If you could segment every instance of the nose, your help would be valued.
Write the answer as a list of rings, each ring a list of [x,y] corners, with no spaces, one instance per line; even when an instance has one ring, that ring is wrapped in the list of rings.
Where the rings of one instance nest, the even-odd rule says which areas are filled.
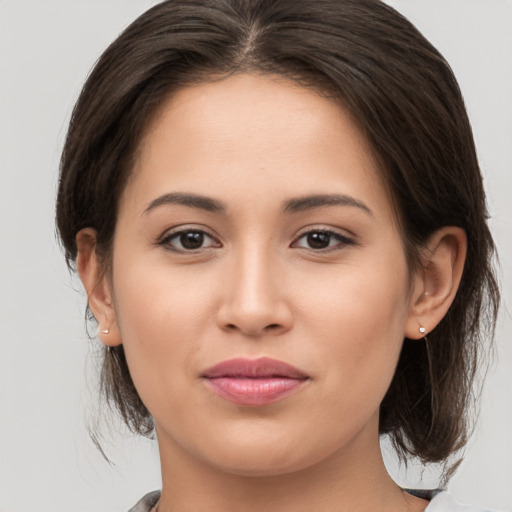
[[[263,252],[247,251],[244,255],[232,260],[223,283],[222,303],[218,311],[218,323],[220,328],[226,331],[237,332],[249,337],[259,337],[283,334],[291,328],[293,323],[293,318],[289,303],[286,297],[286,289],[276,261],[270,255]]]

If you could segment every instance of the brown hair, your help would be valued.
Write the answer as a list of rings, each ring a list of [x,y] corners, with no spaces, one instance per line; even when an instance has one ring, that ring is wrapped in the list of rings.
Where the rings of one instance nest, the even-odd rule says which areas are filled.
[[[395,376],[381,406],[380,429],[391,437],[402,458],[412,454],[425,462],[443,461],[465,444],[468,430],[468,407],[472,402],[472,386],[484,342],[492,339],[499,297],[492,266],[494,246],[486,221],[486,202],[471,129],[458,85],[448,64],[414,26],[393,9],[375,0],[169,0],[154,7],[134,21],[103,54],[90,74],[74,109],[62,157],[57,207],[57,225],[70,266],[77,256],[76,233],[85,226],[97,229],[97,251],[108,267],[116,221],[118,200],[129,175],[142,133],[153,114],[172,91],[195,82],[238,72],[276,73],[338,98],[360,123],[381,165],[381,171],[395,203],[411,268],[419,263],[419,248],[435,230],[447,225],[461,226],[467,234],[468,252],[461,284],[450,310],[426,342],[405,340]],[[105,353],[102,374],[102,390],[134,431],[150,436],[154,422],[136,392],[121,345]]]

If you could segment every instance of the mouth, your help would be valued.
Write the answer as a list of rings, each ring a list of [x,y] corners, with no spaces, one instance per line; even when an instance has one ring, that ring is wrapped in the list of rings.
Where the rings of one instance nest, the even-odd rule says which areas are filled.
[[[276,402],[298,391],[310,378],[306,373],[284,362],[269,358],[249,359],[238,358],[221,362],[207,370],[201,375],[206,386],[212,392],[229,401],[240,405],[255,406],[260,406]]]

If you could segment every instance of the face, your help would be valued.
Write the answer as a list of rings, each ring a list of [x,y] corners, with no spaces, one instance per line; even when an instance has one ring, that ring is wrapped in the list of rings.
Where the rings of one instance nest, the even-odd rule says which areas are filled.
[[[116,313],[116,322],[136,388],[156,422],[161,451],[239,474],[264,475],[304,469],[328,460],[364,454],[378,445],[378,408],[391,381],[411,313],[411,289],[403,245],[387,190],[381,181],[368,144],[349,114],[335,103],[280,77],[240,75],[180,90],[162,108],[144,138],[135,170],[122,196],[113,249],[113,271],[110,287]]]

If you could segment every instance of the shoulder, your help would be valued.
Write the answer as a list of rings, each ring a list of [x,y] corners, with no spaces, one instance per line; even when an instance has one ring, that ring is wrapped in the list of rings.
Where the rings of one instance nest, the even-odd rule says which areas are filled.
[[[432,491],[432,498],[429,505],[425,510],[425,512],[491,512],[478,507],[464,505],[455,500],[455,499],[448,491]]]
[[[151,508],[155,506],[157,502],[160,497],[160,491],[154,491],[147,494],[132,507],[128,512],[150,512]]]

